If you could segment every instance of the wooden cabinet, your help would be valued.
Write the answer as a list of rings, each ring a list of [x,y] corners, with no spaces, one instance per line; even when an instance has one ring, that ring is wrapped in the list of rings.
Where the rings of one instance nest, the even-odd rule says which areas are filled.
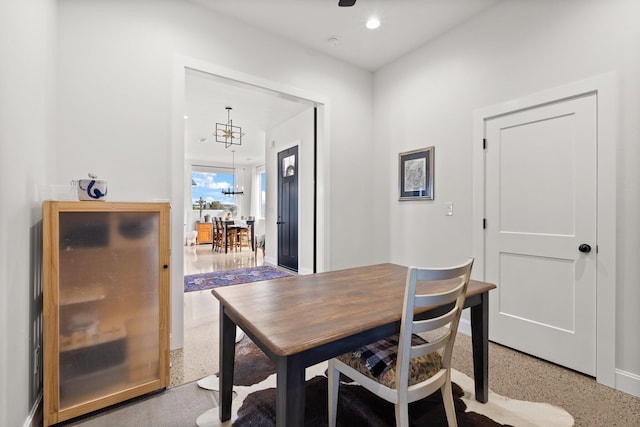
[[[197,222],[197,244],[213,243],[213,223],[207,222]]]
[[[80,202],[62,202],[46,201],[43,205],[43,267],[44,425],[49,426],[167,386],[169,382],[169,299],[170,295],[169,242],[169,205],[165,203],[120,203],[96,201]]]

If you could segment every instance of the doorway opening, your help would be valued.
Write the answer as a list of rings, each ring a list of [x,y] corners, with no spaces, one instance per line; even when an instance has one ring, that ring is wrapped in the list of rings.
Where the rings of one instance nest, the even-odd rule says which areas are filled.
[[[186,110],[189,99],[187,80],[190,74],[197,74],[201,79],[216,84],[216,92],[212,99],[222,103],[230,92],[242,93],[238,99],[261,95],[298,105],[302,112],[319,110],[321,126],[317,126],[317,140],[320,146],[311,148],[316,154],[310,164],[319,166],[314,172],[318,178],[317,187],[325,195],[328,191],[328,178],[323,170],[328,154],[328,124],[324,117],[328,102],[324,97],[218,67],[214,65],[182,58],[174,70],[174,114],[182,120],[173,120],[175,125],[172,169],[173,179],[172,204],[176,206],[183,205],[183,209],[173,209],[173,224],[185,224],[172,238],[173,267],[172,274],[172,336],[171,349],[182,352],[184,356],[197,353],[205,356],[211,367],[206,373],[216,372],[217,362],[210,352],[194,350],[188,341],[185,318],[189,316],[190,326],[201,329],[209,328],[210,332],[205,334],[207,342],[217,335],[217,303],[209,291],[202,292],[205,296],[201,299],[193,298],[194,292],[187,294],[183,292],[183,277],[187,272],[187,256],[194,256],[187,250],[194,249],[175,242],[183,243],[186,231],[191,226],[188,214],[193,211],[193,201],[190,196],[194,166],[229,166],[230,160],[225,161],[224,156],[203,158],[191,153],[187,145],[195,139],[190,137],[189,128],[192,120],[197,120],[197,114]],[[239,197],[236,203],[238,216],[251,216],[264,224],[268,250],[264,256],[260,251],[243,251],[226,258],[236,260],[237,264],[216,265],[210,258],[206,267],[212,271],[245,265],[248,261],[239,261],[243,258],[252,259],[252,265],[260,265],[269,259],[270,226],[275,229],[275,216],[270,213],[270,206],[275,207],[275,184],[270,188],[271,175],[275,180],[275,154],[281,145],[290,142],[279,134],[270,134],[269,128],[250,132],[260,137],[265,157],[255,157],[236,152],[236,163],[244,172],[244,195]],[[309,247],[309,253],[318,254],[318,272],[325,269],[327,225],[323,224],[327,208],[324,197],[320,197],[306,220],[316,227],[317,240],[303,242]],[[243,109],[237,104],[234,108],[234,124],[239,123],[247,133],[243,138],[242,146],[249,145],[247,138],[251,127],[240,114]],[[200,245],[195,247],[195,256],[201,260],[208,258],[211,245]],[[210,151],[216,142],[207,141],[199,147]],[[183,371],[191,371],[193,367],[188,367],[189,362],[182,359]],[[277,239],[273,233],[273,256],[275,261]],[[208,122],[210,126],[215,125],[216,119],[209,115]],[[310,120],[309,127],[315,132],[314,122]],[[270,162],[269,153],[273,153],[274,160]],[[309,143],[305,138],[301,144]],[[180,184],[175,183],[179,175]]]

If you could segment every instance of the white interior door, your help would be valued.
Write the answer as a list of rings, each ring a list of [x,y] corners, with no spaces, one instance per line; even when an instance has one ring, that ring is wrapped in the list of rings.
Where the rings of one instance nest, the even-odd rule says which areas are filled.
[[[485,120],[486,154],[486,280],[498,284],[497,290],[490,293],[490,340],[591,375],[596,373],[596,262],[597,162],[596,95],[587,95],[503,115]]]

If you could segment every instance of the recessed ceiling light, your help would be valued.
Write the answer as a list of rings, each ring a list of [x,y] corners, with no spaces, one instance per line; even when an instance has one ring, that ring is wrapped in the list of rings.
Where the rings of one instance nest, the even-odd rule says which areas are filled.
[[[380,22],[378,18],[374,17],[370,17],[366,23],[366,27],[369,29],[376,29],[380,26]]]
[[[189,117],[186,115],[184,115],[184,119],[188,119]]]
[[[199,142],[207,142],[208,140],[207,138],[201,137],[199,138]]]

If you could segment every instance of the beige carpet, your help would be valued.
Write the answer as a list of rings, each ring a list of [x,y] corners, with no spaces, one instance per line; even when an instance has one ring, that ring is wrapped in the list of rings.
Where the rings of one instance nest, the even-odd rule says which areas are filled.
[[[576,427],[640,427],[640,398],[622,392],[597,383],[594,378],[582,374],[491,342],[489,348],[489,388],[499,394],[514,399],[538,402],[546,402],[563,408],[573,416]],[[473,369],[472,364],[471,337],[458,333],[455,344],[452,360],[452,367],[472,377]]]

